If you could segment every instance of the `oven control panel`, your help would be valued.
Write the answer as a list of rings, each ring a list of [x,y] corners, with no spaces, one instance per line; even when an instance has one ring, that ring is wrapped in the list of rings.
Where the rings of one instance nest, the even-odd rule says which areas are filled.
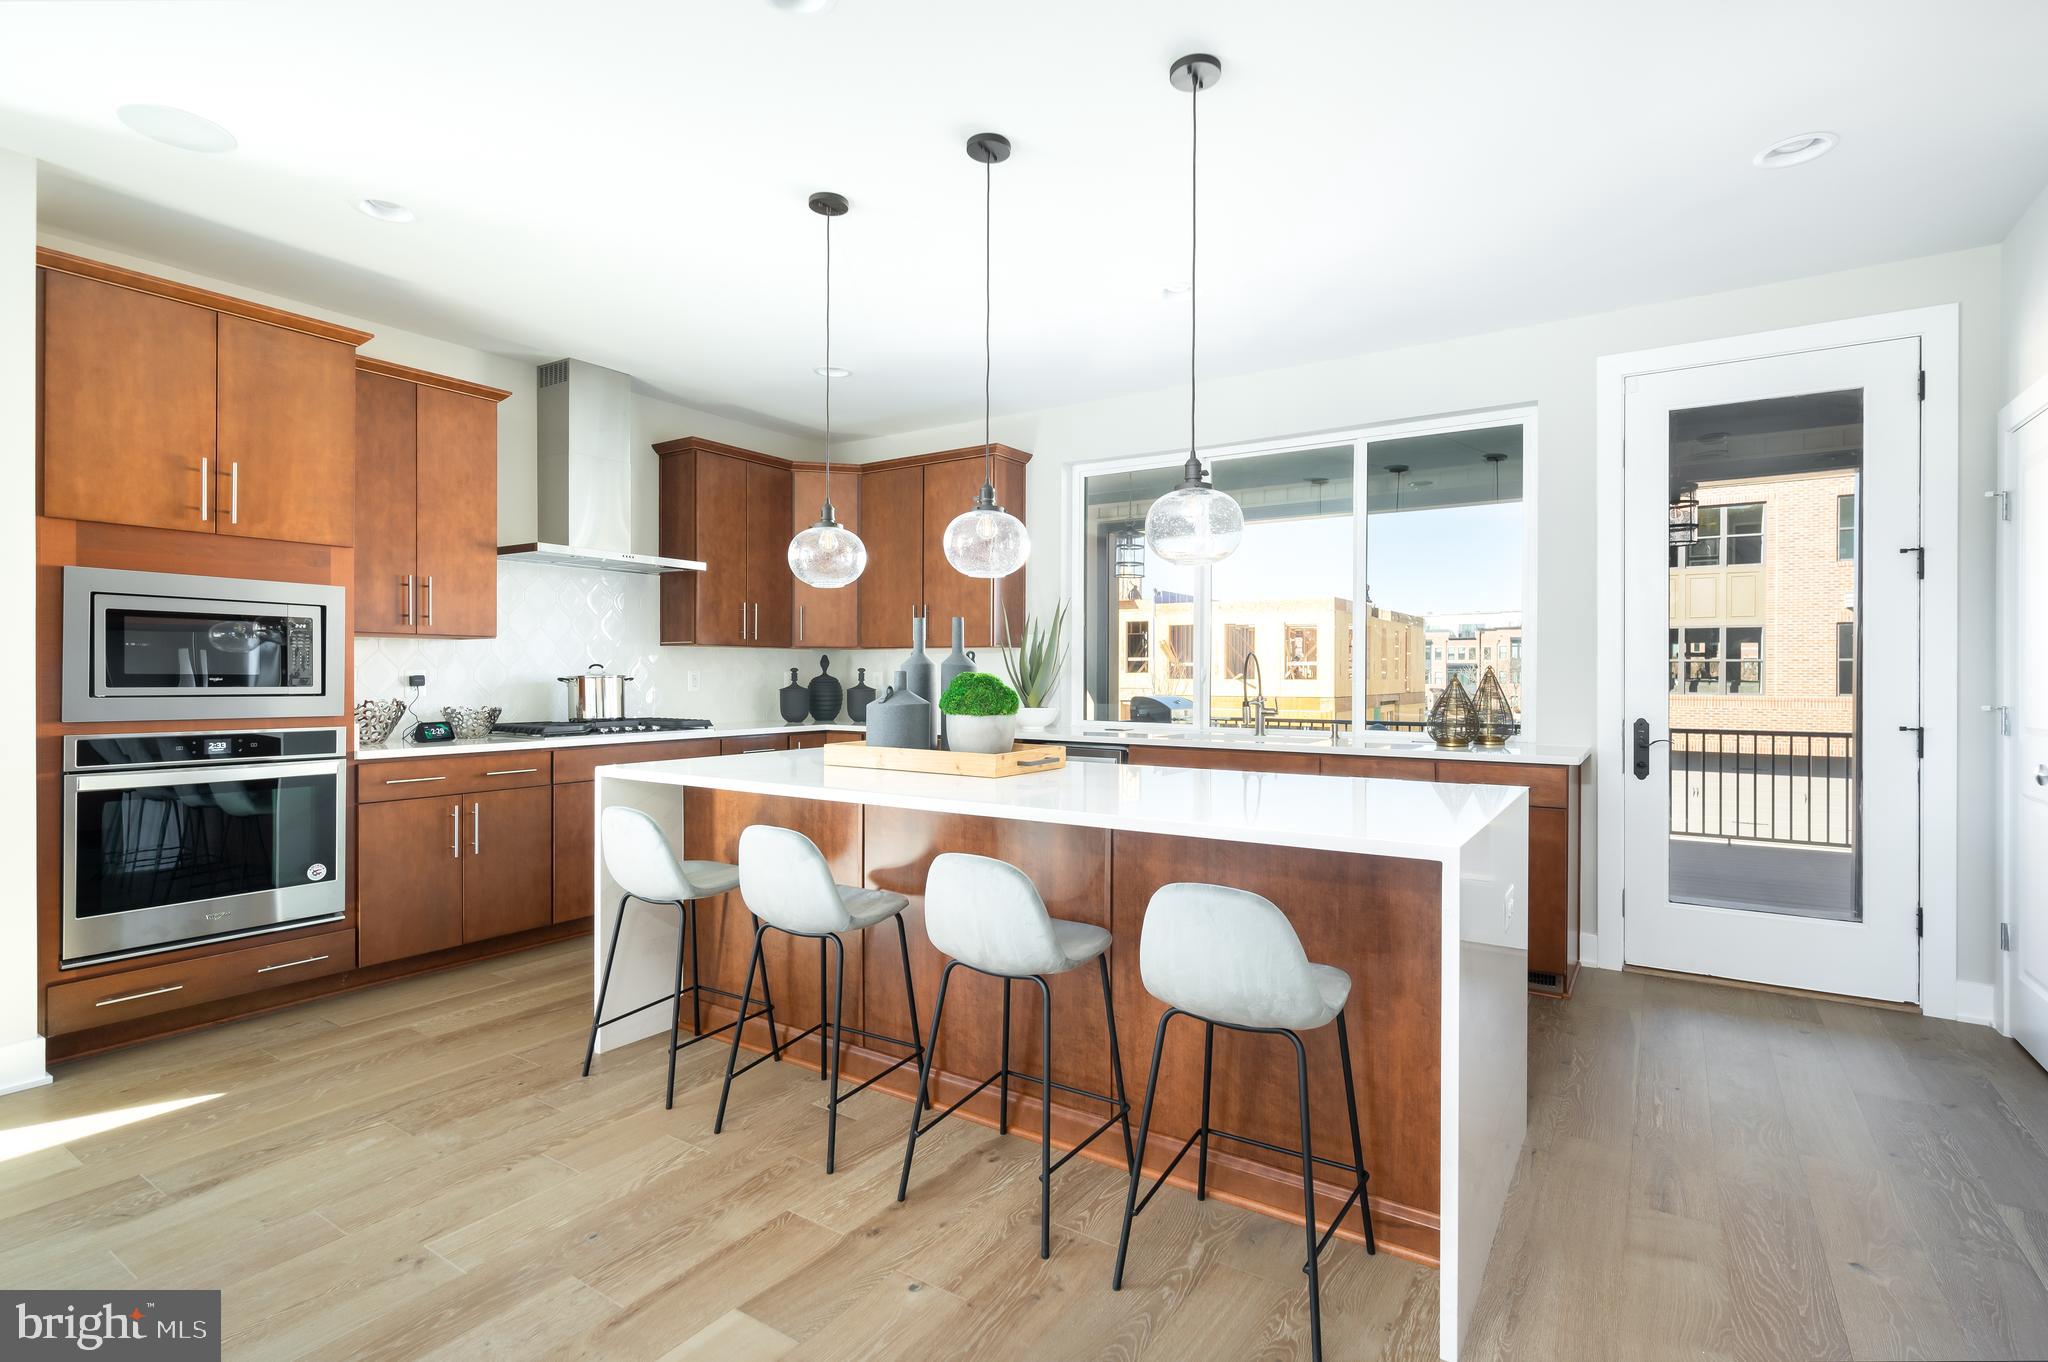
[[[311,760],[344,755],[345,736],[340,728],[298,728],[294,729],[78,736],[67,740],[67,770],[78,771],[126,767],[184,766],[272,760]]]

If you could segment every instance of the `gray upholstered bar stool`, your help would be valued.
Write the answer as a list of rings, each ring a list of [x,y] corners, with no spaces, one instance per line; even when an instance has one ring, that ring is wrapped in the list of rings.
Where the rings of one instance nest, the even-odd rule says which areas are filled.
[[[1120,1290],[1132,1223],[1192,1146],[1199,1141],[1197,1198],[1204,1199],[1210,1136],[1229,1139],[1301,1159],[1313,1356],[1321,1362],[1319,1254],[1354,1203],[1361,1209],[1368,1254],[1376,1253],[1345,1012],[1352,981],[1342,969],[1309,962],[1292,925],[1276,905],[1256,893],[1209,884],[1176,883],[1163,886],[1150,899],[1140,941],[1140,974],[1147,992],[1168,1005],[1158,1024],[1112,1284]],[[1245,1032],[1285,1036],[1294,1048],[1301,1146],[1295,1150],[1210,1126],[1210,1105],[1214,1031],[1217,1026]],[[1204,1041],[1201,1125],[1173,1157],[1141,1201],[1137,1193],[1167,1026],[1182,1014],[1204,1022]],[[1315,1156],[1312,1147],[1306,1051],[1299,1033],[1336,1022],[1353,1156],[1346,1162]],[[1355,1186],[1321,1237],[1317,1237],[1313,1170],[1316,1163],[1355,1175]]]
[[[929,1054],[921,1067],[897,1198],[905,1200],[917,1138],[992,1084],[1000,1083],[1000,1128],[1007,1132],[1009,1079],[1041,1084],[1041,1259],[1049,1257],[1050,1175],[1113,1125],[1122,1123],[1127,1166],[1135,1166],[1106,956],[1112,933],[1096,925],[1052,919],[1032,880],[1022,870],[998,859],[948,852],[932,861],[925,890],[925,927],[934,946],[951,958],[942,975],[930,1033],[936,1048],[951,972],[962,967],[1003,980],[1001,1068],[926,1123],[922,1123],[930,1065]],[[1092,962],[1099,968],[1115,1095],[1107,1095],[1056,1082],[1052,1077],[1052,1016],[1048,977],[1084,967]],[[1036,984],[1042,998],[1042,1073],[1033,1076],[1010,1067],[1011,984],[1024,979]],[[1111,1115],[1055,1163],[1051,1157],[1051,1093],[1056,1090],[1110,1105]]]
[[[826,1173],[835,1171],[837,1105],[908,1062],[923,1065],[925,1049],[919,1036],[906,933],[900,916],[909,900],[894,892],[836,885],[824,856],[810,839],[794,830],[755,824],[742,831],[739,846],[739,885],[743,898],[758,920],[741,1005],[745,1017],[757,969],[766,995],[767,979],[763,940],[768,930],[819,940],[820,1013],[825,1002],[828,948],[836,954],[830,1014],[782,1045],[822,1032],[820,1078],[829,1081]],[[913,1038],[905,1040],[843,1025],[845,935],[894,919],[903,961],[904,982]],[[905,1048],[911,1052],[844,1093],[839,1088],[840,1049],[846,1034]],[[720,1132],[733,1079],[771,1056],[761,1056],[735,1069],[742,1029],[735,1028],[713,1132]],[[775,1046],[771,1020],[771,1047]]]
[[[707,993],[739,1002],[743,995],[701,983],[697,922],[697,901],[726,893],[739,885],[739,872],[731,864],[709,861],[678,862],[661,828],[650,816],[634,808],[615,806],[602,811],[602,850],[607,873],[625,891],[613,926],[583,1066],[584,1077],[590,1074],[599,1029],[665,1002],[672,1002],[666,1104],[672,1110],[678,1050],[739,1026],[738,1020],[707,1033],[702,1030],[701,995]],[[608,1019],[602,1015],[627,908],[634,900],[655,906],[672,906],[679,912],[674,994],[654,999]],[[690,996],[693,1027],[692,1039],[678,1043],[683,995]],[[764,980],[762,1011],[753,1015],[767,1017],[774,1040],[773,1005]],[[685,985],[685,949],[689,957],[689,984]]]

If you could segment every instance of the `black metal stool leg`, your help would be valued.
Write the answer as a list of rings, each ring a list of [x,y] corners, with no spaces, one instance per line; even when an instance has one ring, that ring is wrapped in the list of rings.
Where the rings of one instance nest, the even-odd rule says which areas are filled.
[[[1011,980],[1005,976],[1003,983],[1002,1031],[1000,1049],[999,1112],[999,1133],[1007,1133],[1009,1121],[1009,1087],[1011,1012]]]
[[[835,985],[833,997],[832,1023],[829,1034],[831,1049],[830,1073],[828,1095],[828,1135],[826,1169],[828,1176],[834,1171],[836,1150],[836,1120],[839,1095],[840,1052],[843,1041],[842,1021],[845,948],[837,934],[828,934],[827,938],[835,947]]]
[[[912,968],[909,956],[907,933],[901,913],[897,913],[894,919],[899,938],[906,993],[906,999],[913,1036],[913,1048],[922,1069],[925,1052],[925,1043],[919,1027]]]
[[[1136,1153],[1130,1171],[1126,1202],[1113,1274],[1112,1290],[1121,1290],[1132,1222],[1135,1215],[1138,1189],[1142,1171],[1142,1159],[1148,1136],[1167,1025],[1177,1013],[1173,1008],[1162,1015],[1155,1033],[1155,1040],[1137,1140]]]
[[[739,1007],[739,1019],[735,1023],[717,1111],[714,1122],[714,1133],[721,1133],[745,1020],[750,1009],[752,986],[757,966],[763,967],[762,941],[766,928],[765,924],[757,924],[748,969]]]
[[[1120,1047],[1116,1029],[1110,976],[1105,955],[1098,955],[1097,959],[1105,1006],[1105,1016],[1111,1063],[1115,1098],[1121,1109],[1120,1117],[1128,1167],[1136,1168],[1135,1149],[1128,1114],[1129,1105],[1120,1056]]]
[[[1206,1200],[1206,1172],[1210,1146],[1211,1098],[1213,1058],[1214,1024],[1205,1020],[1204,1029],[1203,1072],[1196,1197],[1198,1201]]]
[[[693,900],[681,904],[684,920],[679,926],[687,927],[690,940],[690,970],[693,1035],[702,1035],[701,998],[701,964],[697,927],[699,904]]]
[[[769,973],[764,960],[760,977],[764,1007],[770,1040],[770,1052],[774,1063],[781,1063],[782,1052],[769,978]],[[761,923],[749,913],[750,919],[758,929]]]
[[[919,1060],[918,1088],[913,1100],[913,1109],[897,1197],[898,1202],[905,1201],[915,1146],[920,1130],[922,1113],[927,1103],[927,1089],[933,1054],[940,1031],[949,980],[956,963],[949,961],[942,973],[930,1034],[931,1044]]]
[[[1359,1207],[1365,1230],[1366,1250],[1369,1255],[1376,1254],[1376,1241],[1367,1189],[1369,1178],[1362,1156],[1362,1144],[1352,1061],[1344,1012],[1340,1010],[1336,1020],[1337,1033],[1342,1064],[1354,1162],[1358,1175],[1358,1189]]]
[[[1290,1030],[1285,1032],[1296,1050],[1305,1228],[1307,1246],[1311,1328],[1312,1362],[1321,1362],[1320,1297],[1318,1259],[1318,1236],[1316,1227],[1308,1079],[1305,1047],[1297,1034]]]
[[[825,937],[819,937],[818,977],[821,1020],[823,1016],[824,1003],[827,996],[827,963],[828,949]],[[826,1053],[821,1049],[820,1055],[819,1080],[825,1082],[828,1078],[828,1065]],[[821,1047],[831,1039],[828,1031],[821,1029],[820,1033]],[[830,1155],[828,1150],[828,1170],[829,1172]]]
[[[679,913],[675,971],[675,991],[673,996],[670,1042],[667,1060],[667,1082],[665,1107],[672,1111],[678,1050],[680,1018],[683,988],[685,953],[688,937],[687,927],[688,908],[686,903],[677,903]]]
[[[1052,1040],[1052,1002],[1048,982],[1041,976],[1033,976],[1042,996],[1041,1179],[1041,1260],[1049,1259],[1050,1227],[1051,1150],[1052,1070],[1051,1056]]]
[[[612,939],[607,949],[605,964],[601,979],[600,991],[595,1008],[582,1072],[585,1077],[589,1076],[594,1058],[594,1049],[600,1025],[611,973],[623,927],[625,911],[631,900],[631,895],[622,897]]]

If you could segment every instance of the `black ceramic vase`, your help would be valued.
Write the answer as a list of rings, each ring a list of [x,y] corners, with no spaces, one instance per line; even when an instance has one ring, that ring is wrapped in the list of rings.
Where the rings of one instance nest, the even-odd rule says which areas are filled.
[[[810,704],[810,692],[798,679],[798,668],[791,667],[790,672],[790,683],[779,691],[780,714],[785,723],[800,724],[808,716]]]
[[[875,699],[876,690],[865,682],[865,667],[857,668],[857,679],[856,684],[847,689],[845,698],[848,717],[853,723],[865,723],[868,706]]]
[[[810,717],[818,723],[830,723],[838,718],[845,693],[841,681],[829,675],[829,656],[821,656],[821,672],[808,683],[808,706]]]

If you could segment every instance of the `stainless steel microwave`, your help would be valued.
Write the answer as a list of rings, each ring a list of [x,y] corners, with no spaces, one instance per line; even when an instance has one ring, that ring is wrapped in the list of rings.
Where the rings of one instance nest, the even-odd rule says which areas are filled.
[[[344,589],[310,584],[73,567],[64,568],[62,715],[63,722],[118,722],[336,716],[346,708]]]

